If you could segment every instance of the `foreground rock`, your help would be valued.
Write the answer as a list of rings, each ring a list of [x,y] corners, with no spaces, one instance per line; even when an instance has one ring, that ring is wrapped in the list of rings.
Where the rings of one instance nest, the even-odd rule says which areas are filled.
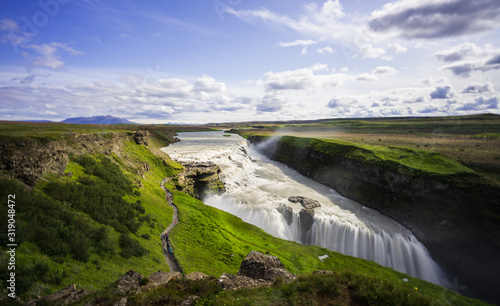
[[[287,271],[277,256],[266,255],[255,251],[251,251],[242,262],[237,275],[233,275],[224,273],[219,279],[219,281],[224,289],[231,290],[242,288],[253,288],[264,285],[272,285],[274,281],[280,278],[287,282],[293,281],[297,276]]]
[[[129,270],[125,275],[115,282],[116,286],[116,291],[120,293],[127,293],[131,292],[134,293],[138,293],[139,289],[144,278],[145,277],[138,273],[133,270]]]

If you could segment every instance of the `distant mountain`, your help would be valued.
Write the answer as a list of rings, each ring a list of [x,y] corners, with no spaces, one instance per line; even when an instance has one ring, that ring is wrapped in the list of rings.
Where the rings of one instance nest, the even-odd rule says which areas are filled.
[[[82,117],[70,118],[66,119],[61,123],[78,124],[138,124],[131,121],[124,119],[108,115],[106,116]]]

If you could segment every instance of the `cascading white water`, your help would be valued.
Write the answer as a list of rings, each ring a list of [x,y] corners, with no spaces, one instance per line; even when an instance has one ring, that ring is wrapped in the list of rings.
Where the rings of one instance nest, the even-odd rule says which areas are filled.
[[[204,199],[205,203],[235,215],[277,237],[310,245],[318,245],[345,254],[371,260],[399,271],[440,285],[444,283],[444,278],[437,264],[433,261],[425,248],[410,231],[391,219],[354,201],[343,197],[333,190],[299,174],[295,171],[262,155],[238,135],[224,136],[224,132],[180,133],[181,142],[162,149],[173,158],[182,161],[211,161],[219,165],[223,173],[226,192],[219,196],[210,196]],[[303,207],[299,204],[288,201],[288,196],[302,196],[321,202],[321,207],[315,208],[313,222],[304,222],[299,213]],[[287,218],[276,209],[281,205],[285,205],[291,208],[291,217]]]

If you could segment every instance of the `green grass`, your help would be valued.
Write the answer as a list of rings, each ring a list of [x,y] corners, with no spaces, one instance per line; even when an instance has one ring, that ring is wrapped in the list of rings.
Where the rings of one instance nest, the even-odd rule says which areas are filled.
[[[282,136],[281,141],[292,145],[298,148],[309,147],[313,149],[333,156],[357,159],[367,163],[385,165],[391,168],[397,167],[399,171],[418,171],[422,173],[442,175],[455,175],[472,174],[474,171],[447,157],[435,152],[425,150],[413,149],[398,147],[390,147],[360,144],[357,144],[339,140],[303,138],[288,136]]]

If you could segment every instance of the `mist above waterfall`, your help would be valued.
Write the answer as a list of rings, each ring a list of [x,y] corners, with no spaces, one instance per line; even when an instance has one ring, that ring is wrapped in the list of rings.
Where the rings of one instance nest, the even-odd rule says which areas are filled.
[[[236,135],[229,137],[223,137],[223,132],[204,132],[200,133],[183,133],[178,136],[183,141],[162,149],[173,158],[184,161],[193,160],[214,162],[221,168],[226,189],[224,194],[205,197],[204,203],[231,213],[277,237],[302,243],[308,245],[318,245],[345,254],[367,259],[419,278],[439,284],[443,284],[444,278],[439,268],[430,257],[426,249],[414,236],[410,231],[391,219],[354,201],[343,197],[333,190],[312,180],[281,164],[268,159],[262,152],[268,153],[274,149],[280,136],[272,137],[255,147],[248,144],[246,140]],[[314,209],[314,214],[309,221],[301,215],[302,205],[288,201],[289,196],[302,196],[318,201],[322,206]],[[291,212],[291,218],[287,218],[276,208],[285,207]]]

